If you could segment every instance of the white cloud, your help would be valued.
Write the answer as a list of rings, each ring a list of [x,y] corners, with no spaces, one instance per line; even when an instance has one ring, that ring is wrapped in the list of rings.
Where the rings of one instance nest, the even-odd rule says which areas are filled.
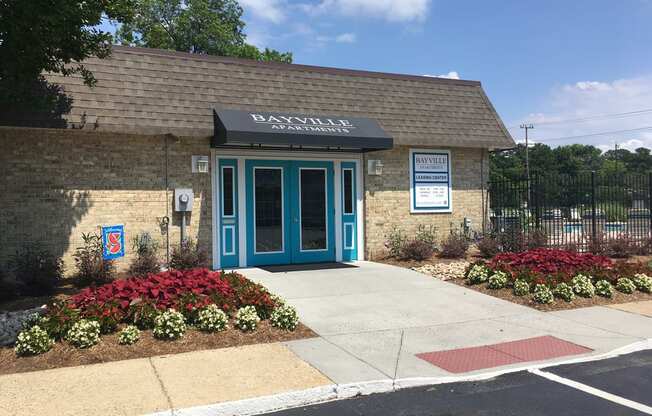
[[[459,73],[456,71],[451,71],[446,74],[434,75],[429,74],[425,74],[422,76],[431,77],[453,79],[459,80],[460,78]]]
[[[314,38],[319,42],[324,43],[328,42],[347,43],[356,43],[356,35],[353,33],[343,33],[338,35],[334,36],[319,35]]]
[[[365,15],[384,19],[393,22],[421,21],[425,19],[428,13],[431,0],[321,0],[320,4],[314,5],[302,4],[303,10],[310,14],[337,13],[346,16],[353,16],[357,17]]]
[[[356,37],[355,33],[343,33],[335,37],[335,41],[339,43],[355,43],[356,41]]]
[[[277,0],[240,0],[240,3],[245,11],[250,12],[255,17],[259,19],[269,21],[276,24],[283,22],[285,20],[286,16],[283,10],[284,2]]]
[[[604,150],[613,148],[617,142],[620,147],[632,150],[638,147],[652,147],[652,129],[623,132],[621,131],[652,127],[652,74],[634,78],[613,80],[609,82],[597,81],[582,81],[554,88],[547,98],[543,111],[529,114],[514,122],[510,129],[514,138],[523,138],[523,132],[518,125],[525,122],[534,124],[535,129],[530,132],[533,139],[551,145],[561,145],[575,143],[592,144]],[[570,137],[569,139],[547,141],[546,139]],[[606,135],[594,135],[602,132],[620,132]]]

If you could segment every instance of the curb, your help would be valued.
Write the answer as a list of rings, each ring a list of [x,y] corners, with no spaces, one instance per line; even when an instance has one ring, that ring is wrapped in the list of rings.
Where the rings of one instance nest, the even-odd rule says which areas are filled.
[[[596,361],[644,350],[652,349],[652,339],[645,339],[601,354],[576,358],[564,361],[523,366],[464,376],[428,377],[415,377],[392,380],[388,379],[354,383],[340,384],[333,384],[304,390],[294,391],[242,400],[178,409],[173,409],[150,414],[150,416],[247,416],[254,415],[321,403],[336,400],[349,399],[354,397],[379,393],[387,393],[409,388],[451,383],[486,380],[506,374],[535,369],[540,369],[562,365]]]

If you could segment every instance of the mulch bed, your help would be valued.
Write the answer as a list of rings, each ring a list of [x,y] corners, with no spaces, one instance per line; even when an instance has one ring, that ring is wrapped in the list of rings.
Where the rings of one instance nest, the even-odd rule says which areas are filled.
[[[388,257],[375,259],[373,261],[377,262],[405,268],[420,267],[429,264],[441,263],[445,264],[454,263],[462,261],[466,261],[470,263],[474,263],[482,258],[477,256],[472,255],[465,257],[467,258],[450,259],[443,258],[433,255],[430,259],[421,261],[411,260],[408,259],[404,260],[400,260],[392,257]]]
[[[592,298],[583,298],[578,296],[571,302],[565,302],[564,300],[556,298],[554,304],[540,304],[532,300],[530,296],[519,297],[514,295],[511,288],[500,289],[496,290],[487,288],[486,284],[474,285],[468,285],[464,279],[451,279],[447,281],[482,293],[536,309],[542,311],[551,311],[573,309],[594,306],[601,306],[624,303],[652,300],[652,295],[637,291],[632,294],[624,294],[614,289],[613,298],[605,298],[597,295]],[[422,261],[408,260],[400,260],[390,257],[373,260],[378,262],[406,268],[419,267],[429,264],[458,262],[463,260],[473,263],[479,260],[483,260],[477,252],[469,251],[469,255],[464,259],[446,259],[433,255],[430,259]],[[632,262],[640,262],[647,263],[652,262],[652,256],[633,256],[627,261]]]
[[[171,341],[164,341],[153,338],[152,331],[142,331],[140,340],[135,345],[127,346],[118,344],[118,333],[102,336],[99,344],[87,349],[77,349],[64,342],[56,342],[50,351],[42,355],[27,357],[17,357],[13,349],[8,347],[0,348],[0,375],[93,364],[202,350],[214,349],[263,343],[281,342],[318,336],[312,330],[301,324],[293,332],[282,330],[272,327],[269,321],[261,321],[256,331],[246,333],[232,327],[225,331],[213,334],[205,333],[190,328],[182,339]]]
[[[577,295],[571,303],[558,298],[551,304],[540,304],[532,300],[531,296],[515,296],[511,288],[497,289],[489,289],[486,284],[468,285],[464,279],[454,279],[447,281],[491,296],[492,296],[539,310],[545,312],[580,308],[594,306],[606,306],[616,304],[652,300],[652,295],[638,291],[631,294],[624,294],[614,289],[612,298],[606,298],[597,295],[591,298],[584,298]]]

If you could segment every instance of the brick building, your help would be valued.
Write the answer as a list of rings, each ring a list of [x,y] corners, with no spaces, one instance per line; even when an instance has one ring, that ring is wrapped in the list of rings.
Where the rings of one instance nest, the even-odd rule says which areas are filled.
[[[436,226],[442,234],[465,223],[472,229],[480,230],[486,217],[484,184],[488,174],[488,150],[514,146],[511,138],[478,82],[273,63],[115,46],[111,59],[87,61],[99,83],[92,89],[85,86],[80,78],[51,76],[74,99],[72,111],[66,117],[68,129],[0,128],[3,201],[0,217],[0,264],[23,243],[39,241],[72,265],[71,257],[84,232],[93,232],[103,225],[124,224],[128,261],[131,237],[146,230],[165,246],[178,243],[184,217],[188,236],[196,239],[211,254],[214,268],[252,265],[351,260],[380,256],[387,231],[396,226],[413,233],[420,224]],[[184,192],[192,199],[178,202]],[[176,208],[192,210],[182,215]]]

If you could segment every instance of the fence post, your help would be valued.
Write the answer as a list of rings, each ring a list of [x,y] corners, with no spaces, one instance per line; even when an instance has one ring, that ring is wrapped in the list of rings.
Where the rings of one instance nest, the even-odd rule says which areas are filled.
[[[648,175],[648,205],[649,227],[649,231],[650,233],[648,237],[652,239],[652,173],[651,171]]]
[[[540,183],[540,177],[538,174],[533,178],[535,178],[534,183],[535,183],[534,202],[534,210],[536,229],[540,230],[541,226],[540,221],[540,209],[539,205]]]
[[[596,213],[597,215],[596,208],[596,172],[592,170],[591,175],[591,196],[592,218],[592,241],[590,247],[595,252],[597,248],[596,244],[598,244],[597,239],[597,230]]]

